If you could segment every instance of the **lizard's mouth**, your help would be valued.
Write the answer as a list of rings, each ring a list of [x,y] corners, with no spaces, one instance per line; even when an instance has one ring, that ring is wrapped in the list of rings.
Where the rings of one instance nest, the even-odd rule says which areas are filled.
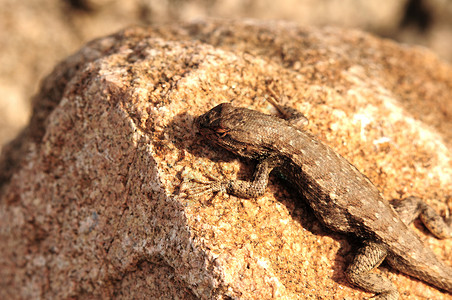
[[[209,117],[205,114],[198,116],[194,121],[194,126],[198,132],[202,136],[206,139],[211,142],[216,142],[217,140],[215,137],[215,130],[209,126],[210,122]]]
[[[195,126],[200,134],[208,138],[214,135],[219,123],[219,117],[217,112],[215,109],[207,112],[195,118],[194,123]]]
[[[209,131],[211,134],[212,130],[208,127],[208,121],[205,119],[207,118],[205,114],[204,114],[195,118],[194,122],[194,126],[201,135],[205,136],[209,135]]]

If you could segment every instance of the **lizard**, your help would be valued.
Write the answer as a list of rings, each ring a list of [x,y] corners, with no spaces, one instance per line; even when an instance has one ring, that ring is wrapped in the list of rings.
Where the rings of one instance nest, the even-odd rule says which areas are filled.
[[[236,107],[229,103],[222,103],[194,119],[194,124],[200,134],[209,141],[243,158],[257,161],[252,180],[219,180],[211,181],[192,189],[192,195],[221,192],[243,198],[255,198],[263,195],[267,185],[270,172],[276,169],[298,190],[312,209],[316,217],[328,228],[334,231],[356,236],[362,243],[352,261],[345,271],[345,275],[350,283],[366,291],[375,293],[375,299],[393,300],[399,298],[398,290],[389,279],[372,271],[385,260],[396,270],[424,281],[452,294],[452,268],[436,258],[432,251],[421,242],[419,237],[407,227],[418,216],[430,231],[438,238],[452,238],[452,217],[445,221],[432,208],[416,197],[409,197],[394,202],[392,206],[382,195],[372,182],[354,166],[343,157],[304,129],[308,121],[303,114],[288,106],[269,100],[282,116],[270,115],[246,108]]]

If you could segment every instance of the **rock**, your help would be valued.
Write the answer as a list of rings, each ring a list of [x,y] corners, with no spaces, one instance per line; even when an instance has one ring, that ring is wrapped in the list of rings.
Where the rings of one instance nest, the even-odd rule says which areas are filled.
[[[343,274],[356,246],[344,236],[328,231],[313,216],[289,185],[274,177],[264,196],[252,201],[220,194],[191,199],[183,193],[201,179],[247,177],[252,173],[253,165],[205,143],[192,129],[193,117],[222,102],[231,101],[236,105],[274,113],[266,99],[270,87],[286,102],[303,112],[310,120],[309,130],[348,159],[373,181],[388,199],[417,194],[439,210],[446,210],[446,198],[452,196],[451,144],[452,140],[452,68],[426,50],[402,46],[358,31],[299,27],[290,23],[246,21],[242,22],[213,21],[147,28],[136,27],[93,41],[64,61],[44,80],[40,91],[34,99],[33,118],[24,132],[3,151],[1,159],[0,240],[0,298],[142,298],[183,299],[356,298],[370,295],[348,284]],[[440,291],[412,278],[383,269],[394,282],[405,299],[449,297]],[[440,241],[420,233],[440,258],[451,264],[451,241]]]
[[[0,89],[0,148],[14,137],[26,124],[30,116],[31,107],[29,100],[38,89],[38,80],[50,72],[53,66],[93,38],[109,34],[132,24],[149,25],[207,18],[254,18],[262,20],[275,20],[280,19],[292,21],[304,26],[331,26],[357,28],[385,37],[389,37],[400,42],[423,45],[432,49],[444,59],[452,62],[452,2],[441,0],[406,0],[390,1],[372,0],[362,1],[356,6],[356,0],[282,0],[278,1],[254,0],[205,1],[193,0],[164,1],[156,0],[134,0],[124,1],[102,0],[38,0],[28,1],[0,0],[0,39],[2,43],[0,50]]]

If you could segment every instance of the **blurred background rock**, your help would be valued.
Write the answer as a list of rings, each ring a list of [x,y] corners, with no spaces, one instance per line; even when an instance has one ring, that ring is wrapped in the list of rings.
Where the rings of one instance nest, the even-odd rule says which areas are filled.
[[[111,0],[0,0],[0,36],[1,40],[0,53],[0,146],[13,138],[27,122],[31,111],[31,97],[38,89],[40,80],[53,69],[56,63],[75,51],[91,39],[109,34],[131,25],[150,25],[159,23],[196,20],[208,17],[223,18],[251,18],[265,20],[286,20],[308,26],[336,26],[360,29],[404,43],[428,47],[445,60],[452,61],[452,1],[448,0],[254,0],[133,0],[126,1]]]

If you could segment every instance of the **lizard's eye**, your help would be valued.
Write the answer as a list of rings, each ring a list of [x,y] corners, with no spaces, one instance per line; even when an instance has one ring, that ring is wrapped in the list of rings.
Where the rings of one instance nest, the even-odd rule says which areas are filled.
[[[215,131],[216,135],[221,138],[223,138],[228,134],[229,130],[224,128],[217,128]]]

